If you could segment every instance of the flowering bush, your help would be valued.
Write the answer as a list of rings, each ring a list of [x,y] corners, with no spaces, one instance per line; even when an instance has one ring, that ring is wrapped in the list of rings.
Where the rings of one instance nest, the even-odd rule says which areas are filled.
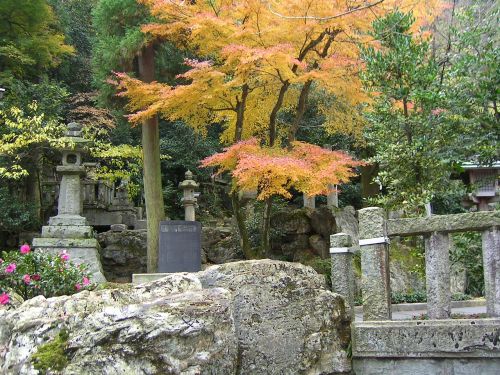
[[[83,289],[88,289],[93,287],[86,270],[87,266],[83,264],[77,266],[69,260],[69,254],[65,251],[57,255],[52,255],[31,250],[28,245],[22,245],[20,251],[4,252],[0,262],[0,304],[5,305],[9,303],[11,299],[9,293],[13,292],[19,295],[25,300],[41,295],[48,297],[73,294]]]

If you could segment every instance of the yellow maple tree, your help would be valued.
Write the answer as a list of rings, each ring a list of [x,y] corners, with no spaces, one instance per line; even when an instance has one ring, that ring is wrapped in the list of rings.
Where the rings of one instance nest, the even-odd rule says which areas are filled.
[[[141,28],[153,39],[166,40],[181,49],[195,54],[199,60],[187,59],[188,72],[177,76],[177,85],[171,86],[156,82],[146,83],[124,74],[118,74],[121,94],[129,99],[129,110],[136,112],[129,117],[132,122],[138,122],[156,115],[169,120],[183,120],[202,134],[210,123],[221,123],[226,125],[222,140],[229,144],[256,136],[270,147],[281,143],[291,148],[308,105],[308,97],[313,90],[321,91],[324,97],[332,98],[319,104],[318,111],[326,118],[323,125],[327,131],[360,136],[364,124],[358,108],[367,98],[362,89],[358,74],[362,67],[358,58],[358,44],[372,42],[367,33],[374,19],[397,7],[404,10],[412,9],[422,25],[432,17],[432,11],[439,4],[439,0],[375,0],[371,1],[279,0],[245,0],[241,1],[221,0],[194,1],[158,0],[138,0],[147,6],[157,21]],[[284,110],[294,113],[289,123],[279,123],[279,113]],[[265,210],[265,225],[269,226],[270,204],[268,199]]]

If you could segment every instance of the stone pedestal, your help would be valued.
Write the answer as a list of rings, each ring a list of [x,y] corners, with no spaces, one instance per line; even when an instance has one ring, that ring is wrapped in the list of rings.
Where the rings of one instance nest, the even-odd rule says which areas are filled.
[[[485,296],[487,304],[487,312],[489,317],[500,317],[500,227],[493,227],[490,229],[482,232],[482,238],[483,264],[484,270],[485,292]]]
[[[449,319],[451,312],[450,272],[449,250],[450,248],[450,239],[448,233],[434,232],[425,237],[425,252],[427,301],[428,313],[430,319]]]
[[[62,165],[57,167],[57,172],[62,175],[59,192],[58,207],[58,215],[49,219],[49,225],[43,227],[41,238],[33,239],[33,246],[36,250],[58,255],[65,249],[70,256],[70,260],[76,264],[87,263],[91,281],[96,283],[105,282],[99,255],[99,245],[93,234],[93,229],[88,224],[86,218],[81,216],[83,209],[81,182],[81,176],[85,174],[85,169],[81,164],[81,152],[80,145],[88,142],[81,138],[81,127],[77,124],[73,123],[68,125],[67,139],[73,146],[63,150]]]
[[[386,240],[385,213],[382,208],[371,207],[359,210],[359,242],[361,250],[362,284],[363,312],[364,321],[391,320],[391,301],[388,247]]]
[[[346,311],[352,319],[354,316],[354,305],[355,283],[353,264],[353,250],[351,237],[344,233],[339,233],[330,236],[330,242],[331,246],[330,250],[331,262],[331,271],[332,291],[341,295],[344,297],[346,305]]]

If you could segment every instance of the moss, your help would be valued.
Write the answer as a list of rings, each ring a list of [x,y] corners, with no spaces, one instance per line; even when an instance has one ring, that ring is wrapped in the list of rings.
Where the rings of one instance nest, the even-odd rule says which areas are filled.
[[[133,284],[129,283],[117,283],[109,282],[105,282],[101,284],[100,284],[94,289],[95,291],[104,290],[114,289],[125,290],[129,290],[133,288]]]
[[[49,370],[56,371],[60,371],[64,369],[68,363],[69,359],[65,352],[65,351],[69,337],[69,333],[63,328],[54,339],[40,346],[32,357],[32,361],[34,368],[42,374],[47,374]]]

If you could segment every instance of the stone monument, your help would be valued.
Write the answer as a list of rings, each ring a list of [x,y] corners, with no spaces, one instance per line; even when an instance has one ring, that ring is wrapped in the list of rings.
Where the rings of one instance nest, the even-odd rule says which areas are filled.
[[[62,164],[55,169],[62,176],[60,184],[58,203],[58,215],[49,219],[49,225],[43,227],[41,237],[33,239],[33,247],[37,250],[57,254],[66,250],[70,256],[70,260],[77,264],[86,263],[88,267],[92,282],[100,283],[105,281],[100,260],[98,242],[94,237],[92,227],[88,225],[86,218],[82,216],[83,206],[81,184],[81,176],[85,174],[85,168],[82,164],[82,154],[85,146],[89,141],[81,137],[81,126],[76,123],[70,123],[66,134],[67,146],[62,149]]]

